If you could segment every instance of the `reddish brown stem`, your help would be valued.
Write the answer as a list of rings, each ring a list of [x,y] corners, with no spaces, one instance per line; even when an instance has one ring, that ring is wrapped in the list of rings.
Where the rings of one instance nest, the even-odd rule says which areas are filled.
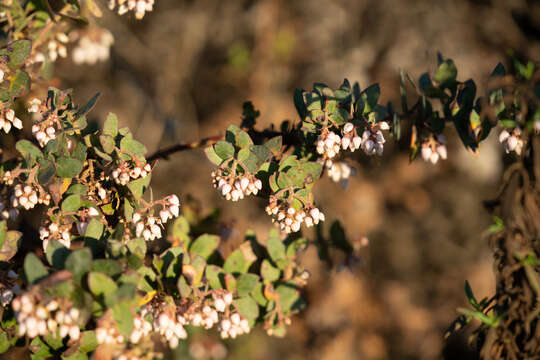
[[[158,159],[167,159],[170,155],[181,151],[193,149],[211,145],[225,138],[222,136],[214,136],[205,138],[195,142],[187,143],[182,143],[173,145],[157,151],[151,155],[146,158],[149,163]]]

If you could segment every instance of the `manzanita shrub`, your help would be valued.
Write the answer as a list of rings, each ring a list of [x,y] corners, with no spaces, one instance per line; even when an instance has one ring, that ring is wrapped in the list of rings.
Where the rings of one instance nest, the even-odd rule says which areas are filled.
[[[379,104],[380,89],[377,83],[364,89],[345,80],[337,90],[316,83],[311,91],[297,90],[293,98],[300,120],[281,124],[280,128],[256,129],[258,112],[251,103],[245,103],[240,125],[229,125],[224,137],[210,138],[195,144],[181,144],[148,156],[145,147],[109,113],[101,128],[86,118],[98,99],[98,94],[82,106],[74,104],[71,91],[48,86],[56,58],[71,55],[75,63],[93,63],[106,60],[113,42],[112,33],[86,22],[85,17],[102,15],[94,0],[43,1],[1,0],[0,18],[4,45],[0,51],[0,128],[5,134],[2,138],[0,173],[0,293],[1,307],[0,353],[16,346],[27,348],[33,358],[158,359],[187,338],[192,328],[216,329],[222,338],[233,338],[250,332],[251,328],[260,323],[269,335],[284,336],[292,315],[306,307],[300,291],[310,277],[298,261],[298,254],[310,244],[320,245],[323,239],[353,258],[356,251],[339,222],[334,222],[326,236],[322,225],[331,214],[324,214],[312,191],[318,180],[326,174],[335,182],[345,181],[352,174],[351,154],[357,150],[369,156],[382,156],[387,138],[400,139],[402,133],[410,136],[410,161],[418,157],[433,164],[448,157],[444,132],[454,126],[464,146],[474,153],[493,131],[516,164],[529,164],[540,127],[540,73],[534,62],[522,63],[515,59],[508,74],[501,63],[494,69],[485,96],[479,97],[473,80],[459,81],[453,60],[440,58],[436,74],[424,74],[414,83],[406,73],[401,74],[401,105]],[[208,232],[216,222],[215,214],[204,215],[182,204],[176,194],[154,200],[150,185],[156,158],[167,158],[174,152],[206,145],[206,157],[217,167],[211,174],[214,187],[226,200],[239,201],[251,195],[267,199],[266,213],[276,225],[269,234],[245,233],[245,241],[225,256],[219,236]],[[461,321],[481,319],[480,342],[514,335],[507,331],[486,336],[486,330],[503,324],[506,312],[490,306],[491,300],[478,302],[466,287],[473,310],[463,310]],[[109,0],[110,9],[140,18],[152,9],[154,0]],[[526,274],[538,287],[538,231],[528,236],[537,246],[513,255],[531,269]],[[41,220],[37,235],[20,232],[19,217],[31,209]],[[528,318],[529,333],[525,337],[539,333],[538,311]],[[538,342],[526,351],[539,352]],[[530,304],[531,312],[539,306],[537,300]],[[43,246],[33,246],[38,236]]]

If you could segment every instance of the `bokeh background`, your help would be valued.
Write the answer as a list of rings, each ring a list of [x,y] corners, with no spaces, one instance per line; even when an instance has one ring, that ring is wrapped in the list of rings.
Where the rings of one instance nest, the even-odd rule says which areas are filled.
[[[250,99],[261,112],[259,128],[287,120],[298,121],[292,100],[294,88],[311,88],[313,82],[324,82],[336,88],[345,77],[364,88],[375,81],[381,83],[382,101],[399,101],[399,69],[407,70],[413,79],[436,68],[437,51],[455,61],[461,81],[473,77],[481,90],[491,70],[512,50],[537,61],[540,57],[540,3],[526,0],[313,0],[309,1],[259,0],[156,0],[155,10],[140,21],[108,12],[103,1],[104,16],[94,24],[110,29],[116,39],[108,62],[78,67],[68,60],[58,60],[56,74],[64,87],[73,87],[80,104],[99,91],[103,94],[93,113],[96,119],[104,119],[109,110],[118,114],[121,124],[130,127],[151,152],[169,145],[221,134],[230,123],[239,123],[243,102]],[[483,144],[477,157],[466,153],[451,129],[448,141],[449,159],[433,167],[420,160],[408,165],[407,139],[396,145],[388,141],[383,158],[369,158],[355,152],[356,174],[345,188],[324,178],[315,190],[316,199],[327,215],[328,224],[335,219],[341,220],[352,242],[367,236],[370,244],[361,250],[362,262],[342,267],[343,258],[335,257],[332,266],[318,259],[317,250],[310,247],[301,260],[312,276],[305,292],[309,309],[294,317],[286,339],[267,337],[261,328],[240,339],[217,345],[216,333],[195,338],[177,352],[176,357],[244,359],[473,359],[467,344],[467,331],[444,340],[444,331],[458,315],[456,308],[467,304],[463,286],[467,278],[479,298],[493,293],[492,259],[485,233],[492,219],[481,203],[495,194],[505,158],[495,137]],[[219,207],[226,225],[239,237],[248,228],[264,236],[272,224],[264,212],[265,203],[256,199],[243,200],[239,205],[226,202],[211,188],[210,167],[201,150],[179,152],[166,161],[160,161],[152,179],[155,196],[177,193],[185,201],[189,196],[199,200],[204,212]]]

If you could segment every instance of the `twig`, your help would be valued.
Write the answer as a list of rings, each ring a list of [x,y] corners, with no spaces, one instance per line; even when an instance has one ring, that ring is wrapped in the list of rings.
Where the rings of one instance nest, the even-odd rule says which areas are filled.
[[[195,142],[187,143],[182,143],[173,145],[157,151],[151,155],[147,157],[147,161],[150,162],[154,161],[158,159],[168,159],[169,156],[177,152],[198,148],[209,145],[211,145],[224,138],[223,136],[213,136],[211,137],[205,138]]]

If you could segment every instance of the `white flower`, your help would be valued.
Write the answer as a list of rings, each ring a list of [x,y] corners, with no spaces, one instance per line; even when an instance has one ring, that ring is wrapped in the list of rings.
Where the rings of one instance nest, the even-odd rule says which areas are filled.
[[[504,130],[500,133],[499,138],[499,142],[501,142],[504,146],[506,153],[513,151],[518,155],[520,155],[523,147],[524,143],[520,136],[521,136],[521,129],[517,127],[510,131]]]

